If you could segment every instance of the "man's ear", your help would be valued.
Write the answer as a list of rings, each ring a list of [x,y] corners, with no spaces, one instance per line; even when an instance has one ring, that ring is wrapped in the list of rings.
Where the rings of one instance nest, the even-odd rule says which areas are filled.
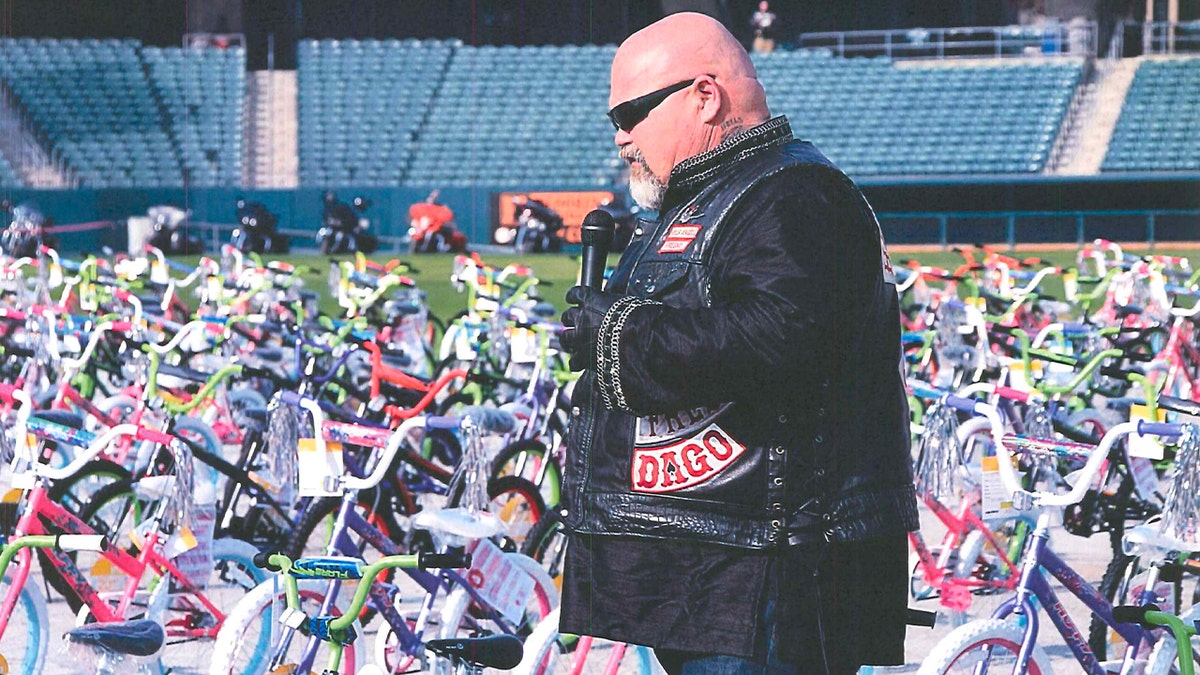
[[[701,121],[706,124],[715,124],[715,120],[720,116],[724,101],[724,96],[722,90],[711,76],[704,75],[696,79],[696,90],[700,97],[700,103]]]

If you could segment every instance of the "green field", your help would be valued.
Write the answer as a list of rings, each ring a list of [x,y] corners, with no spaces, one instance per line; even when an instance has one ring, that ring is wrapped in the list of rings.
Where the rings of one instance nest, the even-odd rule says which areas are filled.
[[[455,291],[449,282],[454,256],[450,254],[425,254],[400,258],[412,263],[417,270],[410,275],[427,294],[431,309],[438,317],[449,317],[466,308],[466,294]],[[487,264],[500,268],[511,263],[521,263],[531,267],[545,284],[541,288],[541,297],[561,310],[565,308],[564,295],[577,279],[579,264],[578,257],[565,254],[510,255],[489,255],[483,258]],[[315,254],[280,256],[292,264],[309,268],[304,275],[306,287],[322,294],[321,308],[334,315],[339,312],[327,289],[329,257]],[[953,269],[965,261],[959,253],[941,250],[913,252],[898,247],[891,255],[898,265],[910,259],[929,265]],[[1076,249],[1047,251],[1018,249],[1010,255],[1020,258],[1037,257],[1054,266],[1074,266]],[[1200,264],[1200,250],[1156,248],[1154,253],[1190,257]],[[392,256],[377,255],[370,257],[377,262],[386,262]],[[1142,254],[1150,250],[1129,248],[1129,253]],[[611,256],[608,264],[615,264],[618,256]]]

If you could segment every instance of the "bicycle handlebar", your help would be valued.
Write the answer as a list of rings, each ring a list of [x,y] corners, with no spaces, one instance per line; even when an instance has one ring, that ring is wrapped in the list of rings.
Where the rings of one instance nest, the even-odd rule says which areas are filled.
[[[1142,421],[1121,423],[1109,430],[1093,450],[1070,491],[1065,494],[1027,491],[1022,488],[1012,460],[1012,453],[1003,441],[1003,423],[996,408],[985,403],[952,395],[943,398],[945,404],[957,410],[985,417],[989,422],[990,432],[998,457],[999,474],[1006,490],[1011,494],[1016,507],[1026,510],[1035,504],[1043,506],[1065,506],[1078,503],[1084,498],[1101,466],[1106,460],[1113,444],[1121,437],[1132,434],[1142,435],[1175,436],[1182,434],[1182,425]]]

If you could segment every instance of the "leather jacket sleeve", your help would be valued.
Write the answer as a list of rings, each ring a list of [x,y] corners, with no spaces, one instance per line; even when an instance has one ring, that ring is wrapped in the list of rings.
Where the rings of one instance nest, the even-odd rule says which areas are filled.
[[[879,234],[873,222],[865,219],[851,183],[843,175],[821,166],[790,169],[760,182],[734,205],[730,220],[713,247],[708,292],[711,306],[694,308],[645,303],[629,313],[615,338],[619,368],[616,372],[628,411],[642,416],[739,399],[765,400],[775,392],[788,398],[798,382],[821,378],[835,340],[850,340],[862,314],[860,303],[881,275]]]

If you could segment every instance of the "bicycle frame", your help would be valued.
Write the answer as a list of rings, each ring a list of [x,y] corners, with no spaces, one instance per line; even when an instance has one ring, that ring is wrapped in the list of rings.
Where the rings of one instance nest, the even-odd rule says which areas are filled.
[[[1106,624],[1122,636],[1129,646],[1124,657],[1126,666],[1135,658],[1144,643],[1152,646],[1157,638],[1158,631],[1149,631],[1135,624],[1116,623],[1112,614],[1113,606],[1090,584],[1049,548],[1050,515],[1044,513],[1038,516],[1037,524],[1014,597],[1007,600],[993,613],[992,618],[1003,619],[1015,613],[1025,617],[1027,622],[1014,673],[1025,674],[1039,631],[1038,615],[1030,596],[1035,596],[1087,675],[1106,675],[1106,670],[1088,646],[1087,639],[1078,629],[1059,599],[1042,570],[1050,574]],[[1156,580],[1152,578],[1138,599],[1139,604],[1151,601]]]
[[[459,573],[450,569],[443,569],[437,574],[416,568],[402,568],[406,574],[427,592],[413,629],[397,612],[384,585],[379,583],[373,583],[369,592],[374,607],[391,627],[406,655],[420,655],[423,648],[423,631],[440,593],[455,587],[465,588],[476,604],[494,621],[511,634],[517,629],[488,605],[477,590]],[[358,535],[364,543],[374,547],[385,556],[402,555],[400,547],[354,509],[357,500],[350,496],[341,503],[334,529],[335,533],[325,554],[361,557],[362,548],[351,539],[351,533]],[[311,638],[298,665],[297,672],[311,672],[320,643],[317,638]],[[319,616],[332,615],[341,585],[339,580],[331,580]],[[271,667],[281,666],[293,632],[283,639],[272,655]]]
[[[97,620],[103,623],[123,621],[136,595],[142,579],[148,570],[161,577],[167,577],[187,594],[196,598],[216,620],[213,626],[202,628],[166,625],[171,637],[200,638],[214,638],[225,617],[186,576],[180,569],[158,551],[160,535],[156,528],[149,533],[137,557],[113,546],[100,555],[129,577],[115,608],[105,601],[67,554],[49,548],[44,552],[66,582],[85,604]],[[15,536],[52,534],[46,526],[46,522],[68,534],[94,535],[96,530],[48,498],[45,488],[39,483],[28,494],[27,507],[15,531]],[[18,554],[17,569],[0,609],[0,636],[6,631],[8,620],[32,569],[32,554],[25,548]]]
[[[931,495],[925,494],[923,500],[927,506],[948,529],[942,543],[942,555],[935,559],[919,530],[909,533],[910,544],[919,557],[922,576],[924,582],[937,589],[943,606],[959,611],[965,611],[970,607],[971,601],[970,591],[986,589],[1009,590],[1015,589],[1019,578],[1017,566],[1010,557],[1013,553],[1000,543],[991,529],[975,512],[973,507],[976,502],[964,496],[957,512],[952,511]],[[964,536],[972,530],[978,530],[982,532],[988,544],[1000,557],[1000,561],[1008,572],[1004,578],[997,580],[980,579],[973,577],[956,577],[946,569],[949,552],[957,549]]]

